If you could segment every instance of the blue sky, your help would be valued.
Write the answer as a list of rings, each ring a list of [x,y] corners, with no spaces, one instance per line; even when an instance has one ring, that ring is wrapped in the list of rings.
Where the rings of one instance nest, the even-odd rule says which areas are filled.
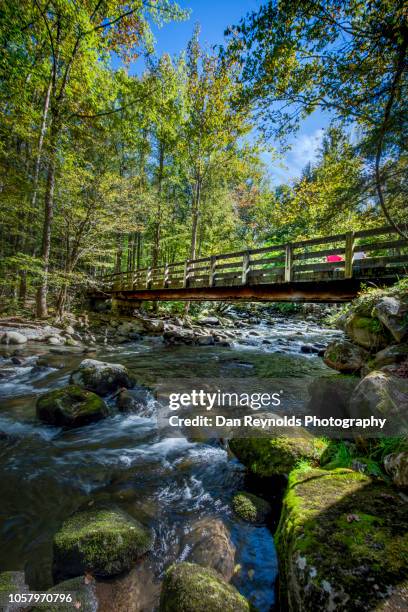
[[[223,35],[226,28],[230,25],[237,24],[242,17],[251,10],[257,10],[262,3],[258,0],[179,0],[180,7],[191,9],[190,18],[186,21],[166,24],[161,28],[153,28],[156,41],[156,50],[159,55],[166,52],[172,55],[178,54],[186,48],[187,43],[190,38],[195,24],[199,23],[201,27],[201,41],[203,45],[211,46],[223,43]],[[303,122],[298,133],[291,141],[292,148],[280,161],[274,160],[267,153],[263,156],[268,167],[273,184],[279,184],[298,177],[303,167],[310,161],[314,161],[323,136],[323,130],[327,127],[329,120],[328,116],[317,111]],[[135,65],[130,67],[131,71],[138,72],[141,66]]]

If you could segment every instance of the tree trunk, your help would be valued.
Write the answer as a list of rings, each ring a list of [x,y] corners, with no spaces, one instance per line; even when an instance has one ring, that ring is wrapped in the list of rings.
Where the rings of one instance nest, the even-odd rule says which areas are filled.
[[[56,116],[54,117],[51,125],[50,142],[50,153],[47,176],[47,180],[44,204],[44,219],[42,243],[43,275],[37,293],[37,317],[44,318],[48,316],[47,305],[48,281],[51,241],[51,235],[53,215],[54,199],[55,179],[57,148],[57,142],[59,131],[59,127]]]

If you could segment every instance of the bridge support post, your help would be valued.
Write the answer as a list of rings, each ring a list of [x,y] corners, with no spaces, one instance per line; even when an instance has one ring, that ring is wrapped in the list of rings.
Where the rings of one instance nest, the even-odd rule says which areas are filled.
[[[189,281],[189,260],[186,260],[184,264],[183,284],[183,287],[186,288],[188,287]]]
[[[146,274],[146,288],[149,289],[151,288],[152,276],[152,272],[151,267],[148,267]]]
[[[243,285],[247,284],[248,273],[250,269],[250,255],[249,251],[245,253],[244,253],[243,257],[242,274],[242,283]]]
[[[284,278],[285,282],[291,282],[293,279],[293,248],[291,244],[287,244],[285,248],[285,269]]]
[[[352,278],[353,274],[353,262],[354,240],[354,232],[349,232],[346,234],[345,257],[345,269],[344,274],[345,278]]]
[[[209,280],[209,286],[212,287],[214,286],[215,282],[216,261],[216,256],[211,256],[210,261]]]

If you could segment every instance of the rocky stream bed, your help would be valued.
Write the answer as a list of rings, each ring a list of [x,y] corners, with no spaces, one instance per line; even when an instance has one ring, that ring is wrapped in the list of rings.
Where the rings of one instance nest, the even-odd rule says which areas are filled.
[[[292,439],[283,431],[263,439],[205,440],[166,436],[157,428],[155,387],[161,380],[192,377],[248,380],[273,378],[300,379],[309,391],[288,408],[294,413],[304,413],[310,404],[336,407],[348,414],[351,407],[368,401],[367,411],[394,414],[404,426],[408,403],[404,328],[396,339],[385,315],[378,319],[378,300],[362,316],[375,322],[356,327],[375,335],[375,340],[353,333],[355,311],[338,317],[341,329],[325,326],[312,311],[289,317],[259,308],[256,314],[232,309],[227,316],[208,315],[197,318],[155,317],[140,313],[124,319],[107,313],[83,315],[56,327],[10,319],[0,322],[0,468],[1,472],[0,591],[17,584],[26,589],[55,592],[62,589],[76,591],[81,610],[130,611],[273,610],[278,602],[282,610],[402,610],[407,604],[407,543],[406,447],[379,459],[381,473],[374,473],[365,443],[355,438],[342,443],[351,456],[350,465],[338,465],[339,443],[306,432]],[[393,303],[393,321],[404,327],[405,302],[398,297],[400,312]],[[31,609],[60,609],[51,606]]]

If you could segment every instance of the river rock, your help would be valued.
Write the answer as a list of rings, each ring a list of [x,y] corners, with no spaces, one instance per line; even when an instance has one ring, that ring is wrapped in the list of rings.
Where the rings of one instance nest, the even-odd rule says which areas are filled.
[[[160,584],[156,579],[152,570],[146,560],[143,559],[138,561],[136,566],[126,573],[109,579],[110,580],[98,579],[96,585],[96,593],[98,601],[98,612],[149,612],[157,609],[160,597]]]
[[[378,350],[385,347],[389,342],[389,335],[386,330],[378,319],[370,317],[363,317],[355,313],[352,313],[347,320],[346,327],[346,332],[355,343],[369,350]]]
[[[143,323],[145,330],[151,333],[155,333],[158,334],[163,332],[164,328],[164,323],[162,320],[158,319],[144,319]]]
[[[348,408],[351,396],[355,388],[360,381],[356,376],[344,374],[339,374],[332,376],[322,376],[314,379],[309,385],[308,390],[310,398],[307,407],[307,414],[312,414],[322,418],[337,417],[343,417],[348,415]]]
[[[63,345],[65,341],[62,337],[58,336],[51,336],[47,338],[47,344],[51,345],[52,346],[56,346]]]
[[[219,326],[220,322],[218,318],[214,316],[203,316],[205,317],[200,317],[196,320],[200,325],[209,326]]]
[[[339,469],[328,471],[320,469],[298,469],[290,474],[279,525],[275,536],[280,568],[280,594],[281,608],[290,612],[326,610],[340,612],[406,609],[408,601],[406,588],[408,548],[408,539],[405,532],[408,521],[408,505],[393,488],[351,470]],[[401,607],[386,606],[395,596]]]
[[[134,565],[135,561],[151,549],[153,541],[152,533],[133,518],[124,512],[113,509],[96,509],[77,512],[65,521],[54,537],[54,575],[58,578],[65,578],[74,577],[88,572],[95,576],[106,577],[116,575],[128,570]]]
[[[0,343],[10,345],[8,344],[15,345],[23,344],[27,343],[27,337],[24,335],[18,332],[12,331],[8,331],[1,336]]]
[[[96,584],[94,579],[89,575],[85,576],[81,576],[64,581],[59,583],[46,592],[52,595],[63,593],[68,593],[75,594],[71,605],[62,606],[59,602],[54,604],[48,603],[30,608],[31,612],[60,612],[64,609],[80,610],[80,612],[97,612],[98,608],[98,600],[96,594]]]
[[[163,339],[166,344],[193,344],[195,341],[195,335],[193,330],[182,328],[184,329],[176,329],[172,330],[170,329],[166,329],[163,334]]]
[[[401,451],[403,452],[388,454],[384,459],[384,467],[387,473],[391,476],[393,481],[395,485],[401,488],[408,488],[408,451]]]
[[[348,341],[342,340],[338,340],[329,344],[324,353],[324,362],[330,367],[341,372],[348,373],[358,372],[362,368],[364,363],[368,356],[368,354],[366,350]]]
[[[408,300],[404,301],[396,297],[390,296],[383,296],[373,308],[373,315],[382,322],[385,327],[389,330],[396,341],[401,342],[408,334]]]
[[[369,417],[372,415],[382,418],[386,417],[387,421],[384,433],[396,435],[402,435],[401,427],[406,431],[408,424],[408,379],[395,376],[389,372],[379,371],[373,371],[362,379],[352,394],[350,401],[350,414],[354,417]]]
[[[46,393],[37,399],[36,408],[37,416],[42,421],[49,424],[68,427],[79,427],[102,419],[108,415],[108,409],[105,403],[99,396],[76,385],[69,386]]]
[[[29,588],[25,581],[25,575],[23,571],[6,571],[0,573],[0,595],[4,598],[4,602],[1,608],[2,612],[22,612],[21,604],[7,603],[8,594],[12,593],[21,594],[29,592]]]
[[[213,336],[211,335],[201,335],[203,336],[198,336],[197,340],[197,344],[203,346],[214,345],[215,342]]]
[[[100,395],[105,395],[115,391],[121,387],[130,388],[133,384],[129,373],[125,366],[119,364],[103,362],[91,359],[85,359],[80,364],[77,370],[72,373],[70,379],[72,383],[79,385]]]
[[[249,469],[255,476],[266,477],[288,474],[300,460],[317,460],[328,445],[321,438],[315,438],[304,429],[301,437],[285,435],[279,435],[255,438],[232,438],[229,442],[230,449],[243,465]]]
[[[247,492],[241,491],[234,495],[232,502],[233,509],[238,516],[244,520],[251,523],[260,524],[265,523],[271,512],[271,506],[267,501],[257,496]]]
[[[230,534],[224,523],[220,519],[212,518],[206,518],[198,521],[194,524],[192,530],[183,538],[183,545],[189,552],[187,558],[188,561],[216,570],[226,581],[229,581],[233,575],[235,563],[235,547],[232,542]]]
[[[235,587],[224,581],[218,573],[210,568],[205,568],[193,563],[184,562],[173,565],[166,571],[162,587],[160,602],[160,612],[250,612],[250,606],[247,600],[239,593]]]
[[[154,413],[154,408],[150,403],[150,395],[148,390],[143,388],[137,388],[135,389],[122,389],[117,396],[116,402],[116,406],[120,412],[137,414],[138,416],[149,417]]]
[[[373,360],[368,363],[372,369],[380,369],[387,365],[400,363],[408,359],[408,344],[404,343],[405,344],[397,344],[391,345],[380,351],[374,356]]]

